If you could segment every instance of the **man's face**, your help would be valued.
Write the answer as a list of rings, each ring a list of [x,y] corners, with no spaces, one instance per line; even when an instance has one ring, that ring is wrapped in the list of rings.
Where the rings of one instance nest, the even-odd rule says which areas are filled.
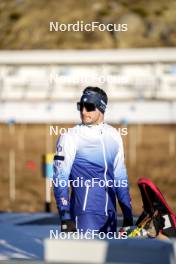
[[[104,118],[104,116],[96,107],[94,111],[89,111],[86,109],[87,108],[83,106],[80,112],[81,119],[83,124],[88,125],[93,125],[98,124],[102,122]]]

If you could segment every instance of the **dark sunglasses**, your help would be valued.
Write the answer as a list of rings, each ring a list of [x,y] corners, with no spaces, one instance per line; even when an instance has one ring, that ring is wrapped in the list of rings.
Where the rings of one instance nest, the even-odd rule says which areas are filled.
[[[96,110],[96,105],[92,103],[88,103],[78,102],[77,105],[77,110],[81,112],[83,111],[83,108],[85,108],[87,112],[91,112]]]

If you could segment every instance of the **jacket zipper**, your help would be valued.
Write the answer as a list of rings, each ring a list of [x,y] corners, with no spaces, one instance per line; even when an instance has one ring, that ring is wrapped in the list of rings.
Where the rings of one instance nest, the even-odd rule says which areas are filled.
[[[105,166],[104,175],[105,182],[107,182],[107,176],[106,178],[107,170],[107,165],[106,156],[104,143],[102,138],[101,137],[101,141],[103,149],[103,154]],[[108,194],[107,189],[105,189],[106,193],[106,197],[105,210],[106,215],[108,215],[107,211],[108,205]]]
[[[84,212],[86,208],[87,200],[88,196],[89,186],[86,186],[86,191],[83,205],[83,210]]]

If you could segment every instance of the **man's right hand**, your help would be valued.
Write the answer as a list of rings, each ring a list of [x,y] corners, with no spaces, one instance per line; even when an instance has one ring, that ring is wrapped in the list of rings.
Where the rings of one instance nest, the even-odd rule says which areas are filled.
[[[61,232],[76,232],[76,228],[75,224],[73,220],[61,220]]]
[[[69,211],[64,211],[66,210],[60,212],[61,226],[61,232],[76,232],[76,227],[75,223],[72,219]]]

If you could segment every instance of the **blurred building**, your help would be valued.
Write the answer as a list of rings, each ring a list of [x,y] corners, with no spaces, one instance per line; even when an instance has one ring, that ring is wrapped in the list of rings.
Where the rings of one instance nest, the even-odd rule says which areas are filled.
[[[5,122],[12,120],[20,122],[78,122],[79,117],[74,106],[75,102],[79,99],[82,90],[89,85],[99,86],[106,90],[109,97],[110,104],[107,115],[107,120],[113,124],[127,118],[129,122],[146,123],[176,123],[176,108],[175,104],[176,96],[176,49],[136,49],[111,51],[39,51],[2,51],[0,54],[0,101],[1,105],[0,116],[0,121]],[[133,115],[129,115],[134,105]]]

